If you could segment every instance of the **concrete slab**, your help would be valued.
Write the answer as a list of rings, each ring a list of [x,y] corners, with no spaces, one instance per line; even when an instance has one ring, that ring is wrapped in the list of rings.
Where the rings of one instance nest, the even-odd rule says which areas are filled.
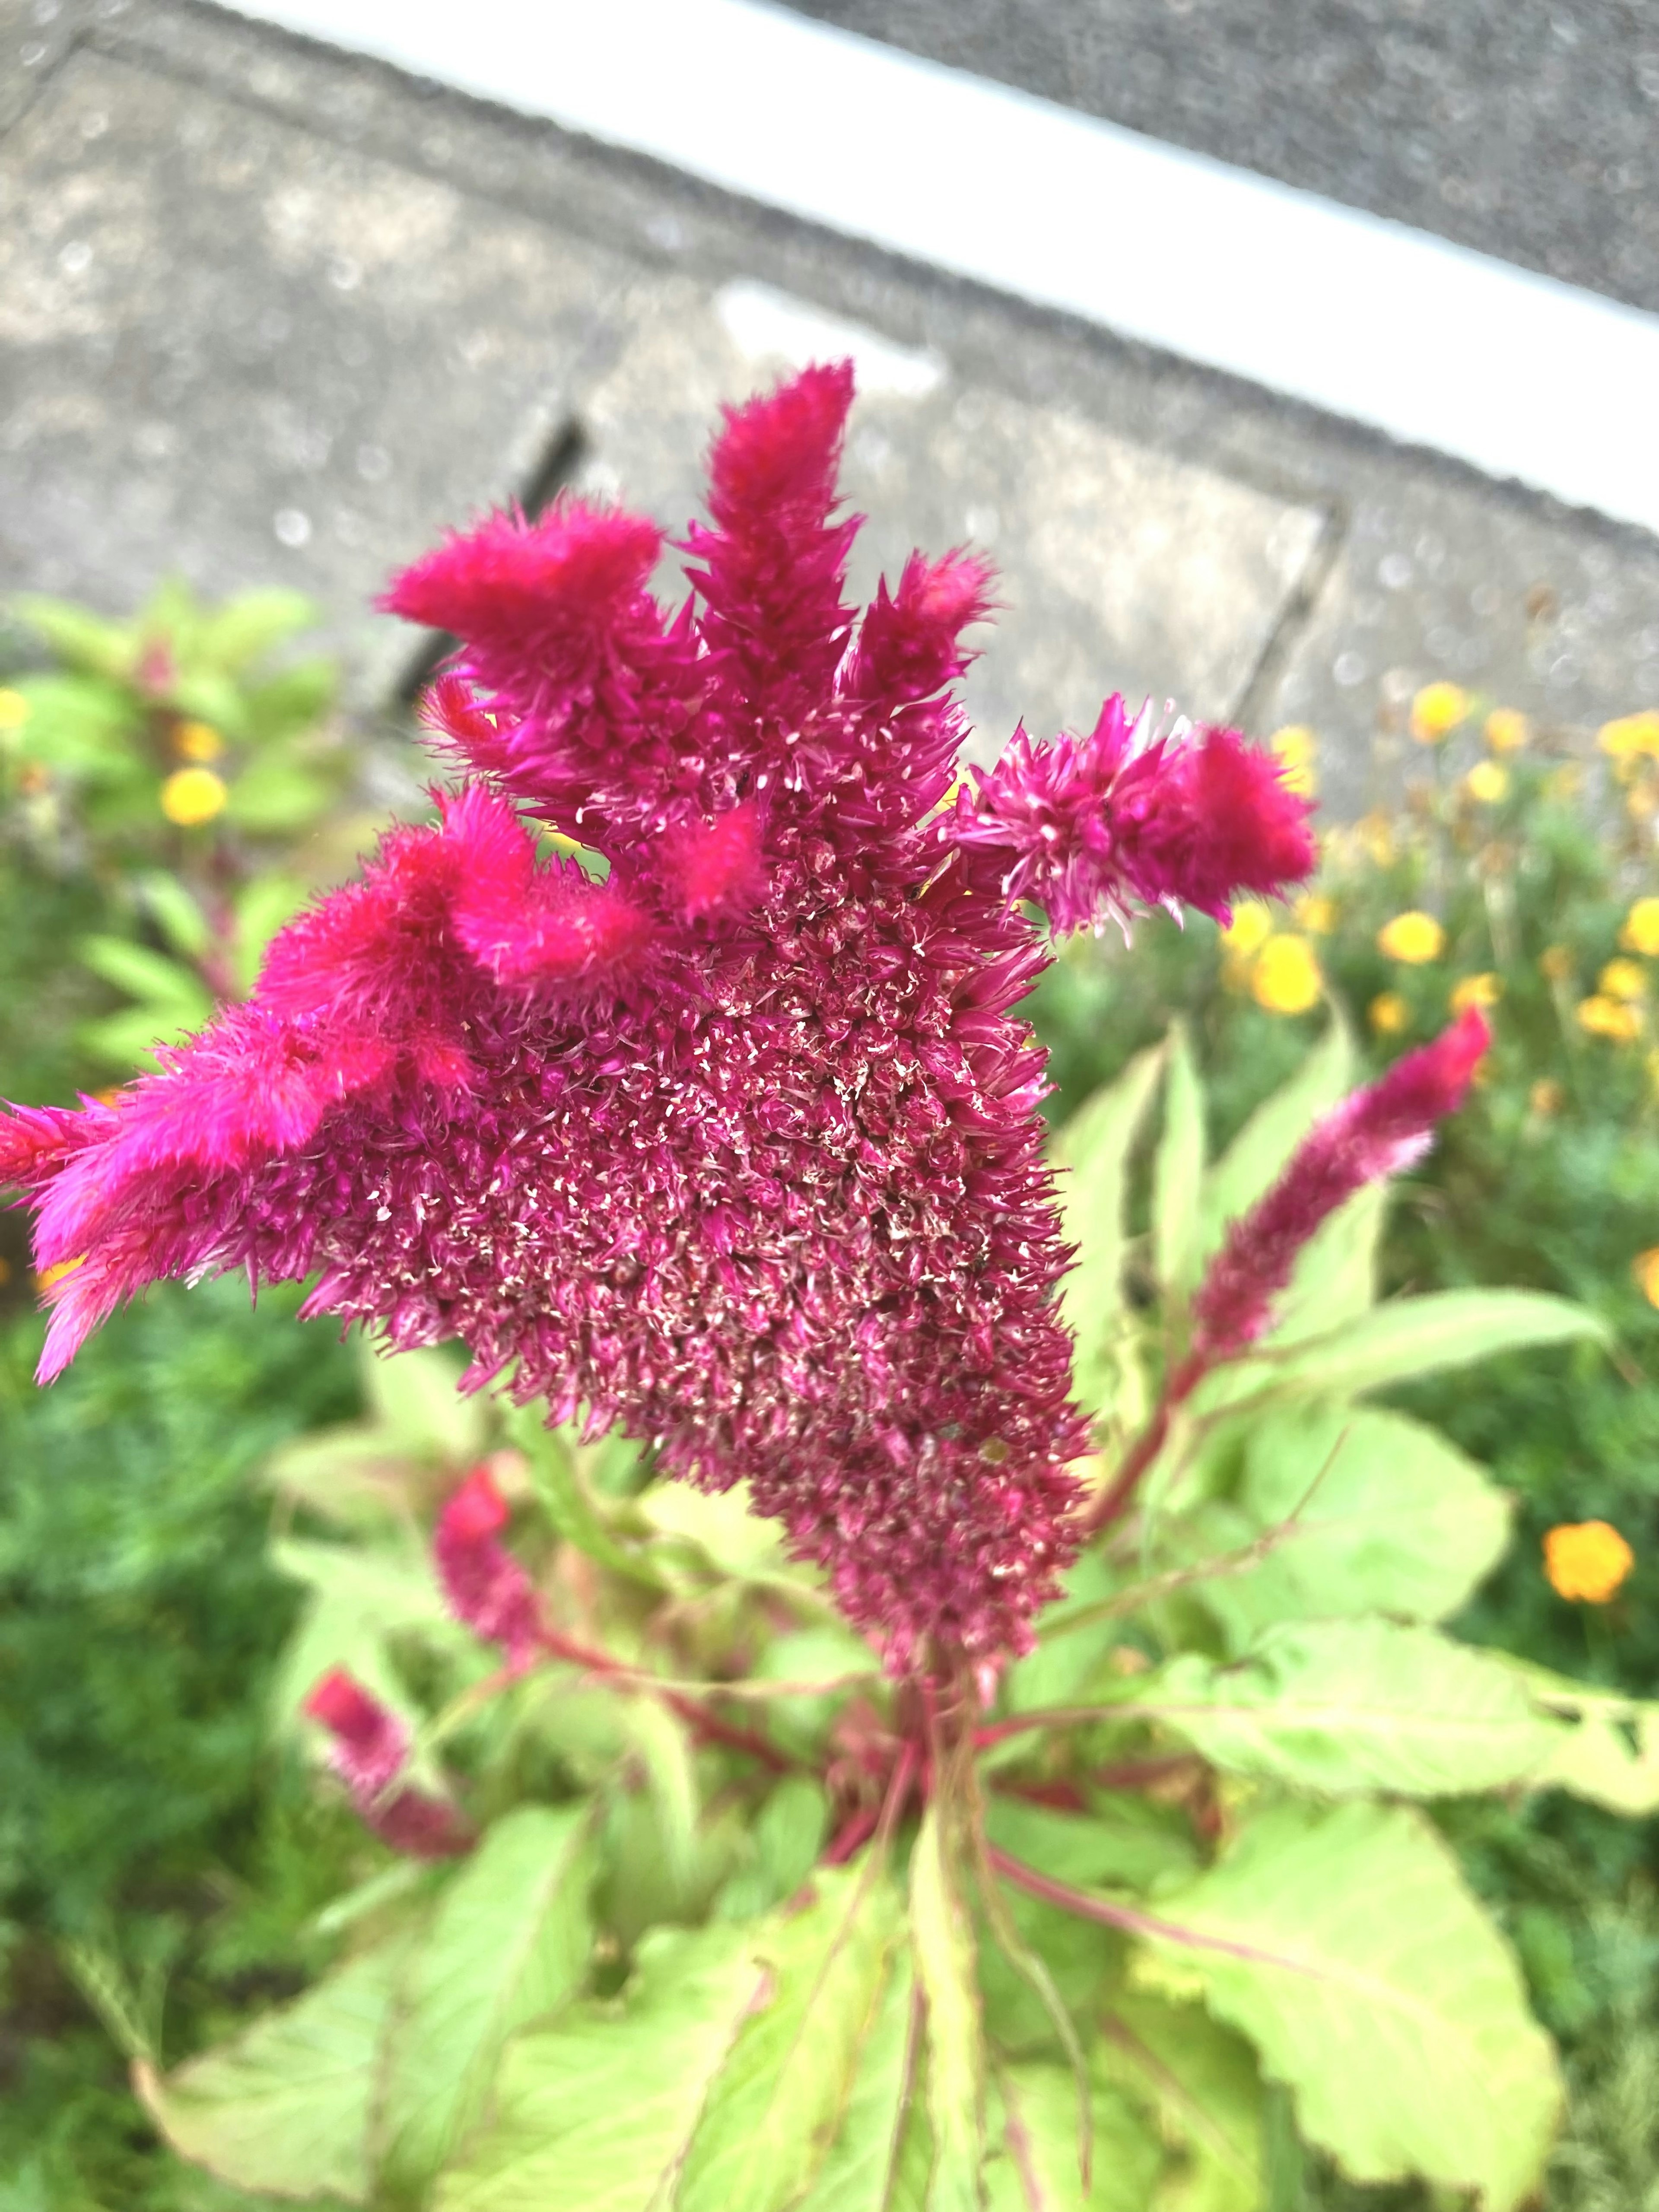
[[[913,546],[936,552],[971,542],[996,560],[1002,608],[965,687],[973,727],[994,752],[1022,717],[1037,734],[1091,726],[1106,690],[1171,697],[1203,719],[1225,719],[1239,707],[1321,541],[1322,514],[1121,439],[1078,411],[1024,401],[958,374],[937,351],[904,348],[777,291],[739,281],[716,290],[669,277],[641,298],[638,331],[583,406],[586,485],[644,507],[678,533],[699,501],[702,456],[721,402],[739,398],[810,359],[853,356],[860,384],[842,477],[848,505],[866,515],[849,578],[855,599],[867,600],[881,573],[895,578]]]
[[[182,0],[95,0],[64,81],[96,61],[170,88],[173,124],[200,112],[260,149],[281,144],[283,179],[377,177],[436,190],[453,220],[430,233],[424,258],[336,295],[320,245],[303,282],[275,257],[258,195],[171,210],[187,232],[157,240],[170,301],[190,301],[203,368],[173,408],[180,457],[150,464],[118,434],[138,380],[96,356],[108,335],[62,336],[39,357],[0,343],[5,390],[44,410],[58,391],[99,397],[96,453],[66,430],[24,462],[0,449],[0,582],[39,582],[48,562],[70,585],[125,603],[181,543],[208,574],[301,574],[327,532],[297,550],[276,544],[270,480],[246,468],[246,518],[226,489],[262,404],[337,372],[328,350],[382,299],[403,303],[392,340],[356,377],[355,412],[314,479],[359,511],[383,543],[312,579],[348,615],[410,545],[518,482],[535,442],[515,426],[586,413],[597,454],[675,524],[684,519],[713,396],[740,375],[711,302],[728,283],[759,282],[948,366],[948,381],[917,400],[892,392],[880,404],[926,427],[901,441],[890,496],[866,470],[860,501],[892,517],[879,556],[968,535],[967,499],[933,472],[982,467],[979,431],[951,425],[964,397],[985,395],[987,424],[1054,423],[1043,467],[1063,485],[1066,423],[1085,426],[1094,492],[1073,521],[1092,541],[1135,531],[1144,514],[1108,458],[1120,448],[1168,468],[1141,485],[1215,478],[1281,510],[1334,518],[1289,596],[1237,711],[1248,729],[1310,720],[1326,741],[1326,804],[1351,811],[1400,769],[1374,744],[1396,744],[1404,701],[1419,682],[1452,675],[1540,718],[1563,745],[1589,747],[1600,720],[1659,702],[1659,546],[1650,538],[1385,441],[1212,373],[878,252],[556,129]],[[1057,666],[1073,666],[1082,705],[1060,681],[1046,711],[1051,721],[1091,712],[1102,681],[1133,681],[1139,627],[1129,562],[1121,617],[1093,584],[1070,606],[1060,576]],[[60,95],[46,84],[23,125],[0,142],[0,171],[50,208],[81,173],[83,157],[42,114]],[[1015,485],[997,504],[995,551],[1012,574],[1055,575],[1006,438],[994,475]],[[246,337],[213,317],[220,301],[251,313],[270,285],[309,338],[291,359],[237,366]],[[1018,650],[1006,629],[980,677],[1007,687],[984,711],[988,730],[1004,727],[1048,679],[1041,641]],[[354,479],[356,449],[395,406],[399,455],[449,473],[409,507],[401,460],[380,487]],[[457,301],[512,337],[495,365],[470,375],[450,350]],[[168,318],[135,303],[133,356],[150,377],[167,367]],[[168,474],[143,532],[124,523],[118,567],[107,552],[108,514]],[[52,253],[31,235],[0,240],[14,264],[53,282]],[[623,433],[624,357],[653,430]],[[1234,645],[1200,678],[1224,691],[1247,654]],[[99,204],[118,210],[126,167],[109,168]],[[467,272],[482,258],[506,274],[495,297]],[[164,130],[155,155],[135,152],[191,175]],[[1077,663],[1073,622],[1095,626],[1087,663]],[[1295,564],[1255,570],[1266,600]],[[1479,344],[1478,331],[1430,334],[1425,343]],[[1190,572],[1175,564],[1163,599],[1177,600]],[[1149,609],[1146,621],[1182,622],[1179,606]],[[573,269],[600,271],[587,301]]]
[[[389,568],[484,502],[513,494],[531,477],[622,330],[606,313],[628,287],[628,264],[599,248],[167,76],[84,50],[73,53],[0,147],[0,380],[8,400],[0,436],[0,584],[82,594],[114,610],[131,606],[169,569],[216,593],[274,580],[313,592],[326,609],[360,700],[383,695],[409,657],[408,632],[368,607]]]

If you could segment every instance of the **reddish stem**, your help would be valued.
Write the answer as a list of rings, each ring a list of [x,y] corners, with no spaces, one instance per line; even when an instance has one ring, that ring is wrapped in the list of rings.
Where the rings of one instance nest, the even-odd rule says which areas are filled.
[[[873,1806],[860,1808],[844,1822],[823,1854],[820,1863],[829,1868],[846,1863],[875,1832],[880,1818],[880,1808]]]
[[[545,1626],[540,1631],[540,1641],[549,1654],[602,1677],[623,1677],[660,1697],[665,1704],[691,1726],[702,1741],[722,1744],[755,1757],[775,1772],[793,1771],[799,1765],[759,1733],[725,1721],[699,1699],[678,1691],[653,1684],[651,1675],[629,1668],[605,1651],[587,1646]]]
[[[1075,1525],[1086,1540],[1115,1525],[1128,1509],[1139,1485],[1165,1442],[1173,1413],[1194,1389],[1212,1364],[1203,1353],[1194,1351],[1171,1371],[1151,1420],[1129,1451],[1111,1483],[1085,1508]]]

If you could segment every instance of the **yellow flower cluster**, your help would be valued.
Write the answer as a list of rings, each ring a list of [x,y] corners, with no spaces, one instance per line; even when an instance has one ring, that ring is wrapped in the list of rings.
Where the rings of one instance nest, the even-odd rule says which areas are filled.
[[[1500,803],[1508,794],[1510,786],[1509,771],[1497,761],[1483,760],[1474,765],[1465,779],[1465,788],[1471,798],[1481,805],[1494,805]]]
[[[1248,988],[1259,1005],[1275,1013],[1298,1014],[1308,1011],[1320,1000],[1324,981],[1316,957],[1304,936],[1275,930],[1272,913],[1260,902],[1244,901],[1235,908],[1231,925],[1221,933],[1225,953],[1223,979],[1232,989]]]
[[[1577,1020],[1587,1033],[1615,1042],[1628,1043],[1640,1036],[1643,1024],[1641,1008],[1629,1002],[1599,993],[1584,999],[1577,1007]]]
[[[1269,737],[1268,746],[1279,762],[1284,782],[1289,789],[1304,796],[1312,797],[1316,790],[1316,741],[1313,732],[1301,725],[1285,726]]]
[[[1395,916],[1382,927],[1376,938],[1377,947],[1386,957],[1406,964],[1419,965],[1437,960],[1445,947],[1445,933],[1440,922],[1426,912],[1413,909]]]
[[[1464,689],[1449,682],[1441,681],[1427,684],[1416,694],[1410,712],[1409,722],[1412,736],[1423,744],[1438,744],[1468,717],[1472,702]]]
[[[8,732],[20,728],[29,720],[30,711],[29,703],[23,695],[10,688],[0,688],[0,732]]]
[[[1620,943],[1624,949],[1648,957],[1659,957],[1659,897],[1647,896],[1636,901],[1630,909],[1620,933]]]
[[[1483,971],[1462,978],[1455,984],[1449,994],[1449,1006],[1452,1012],[1460,1014],[1472,1008],[1486,1011],[1496,1006],[1503,994],[1502,979],[1493,971]]]
[[[1659,761],[1659,710],[1649,709],[1611,720],[1601,727],[1597,741],[1601,749],[1616,762],[1633,762],[1644,757]]]
[[[1564,1599],[1597,1604],[1607,1603],[1623,1584],[1634,1565],[1634,1553],[1621,1534],[1603,1520],[1593,1520],[1579,1524],[1560,1524],[1547,1531],[1543,1540],[1545,1572],[1551,1587]]]
[[[1632,1264],[1632,1271],[1638,1285],[1647,1301],[1659,1309],[1659,1247],[1652,1247],[1638,1255]]]
[[[218,758],[224,751],[224,741],[216,728],[205,721],[191,720],[180,722],[173,733],[173,749],[179,757],[193,763],[204,763]]]
[[[216,773],[203,765],[180,769],[168,776],[161,787],[160,804],[166,818],[181,827],[197,826],[212,819],[224,809],[228,795],[227,785]]]
[[[1530,726],[1525,715],[1513,709],[1498,708],[1487,714],[1484,727],[1485,740],[1493,752],[1506,755],[1523,749],[1530,738]]]

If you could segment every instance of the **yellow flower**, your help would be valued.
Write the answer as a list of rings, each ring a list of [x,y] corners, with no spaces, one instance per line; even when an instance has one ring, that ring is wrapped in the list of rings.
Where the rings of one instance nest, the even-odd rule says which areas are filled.
[[[1620,932],[1620,943],[1626,950],[1650,957],[1659,957],[1659,896],[1647,896],[1634,902]]]
[[[1601,1604],[1607,1602],[1622,1585],[1634,1565],[1634,1553],[1624,1537],[1607,1522],[1594,1520],[1580,1524],[1560,1524],[1547,1531],[1543,1541],[1545,1571],[1552,1588],[1564,1599]]]
[[[1659,1309],[1659,1247],[1652,1247],[1638,1255],[1632,1264],[1632,1271],[1637,1283],[1644,1296],[1650,1304]]]
[[[1376,944],[1386,957],[1407,964],[1422,964],[1438,958],[1444,948],[1445,934],[1441,924],[1431,915],[1419,910],[1408,910],[1391,919],[1378,933]]]
[[[1578,794],[1583,781],[1583,767],[1577,762],[1566,762],[1553,771],[1546,780],[1544,789],[1547,796],[1553,803],[1565,803],[1572,799]]]
[[[160,793],[161,810],[169,820],[180,826],[194,826],[213,819],[223,808],[228,797],[227,785],[210,769],[198,765],[176,770],[162,784]]]
[[[1273,933],[1273,917],[1267,905],[1253,901],[1243,901],[1234,906],[1231,924],[1221,932],[1222,941],[1231,955],[1247,960],[1258,951]]]
[[[1574,964],[1572,954],[1567,947],[1559,945],[1551,945],[1540,954],[1538,963],[1541,975],[1553,982],[1565,981],[1572,975]]]
[[[1530,726],[1527,717],[1516,710],[1499,708],[1488,714],[1483,727],[1487,745],[1497,754],[1508,754],[1523,749],[1529,740]]]
[[[1312,796],[1316,789],[1316,763],[1317,746],[1314,733],[1305,726],[1291,725],[1275,732],[1268,740],[1269,748],[1280,762],[1283,781],[1289,790],[1304,796]]]
[[[1602,750],[1616,759],[1626,760],[1643,755],[1659,759],[1659,711],[1649,709],[1609,721],[1600,728],[1597,743]]]
[[[1310,935],[1330,935],[1336,927],[1336,909],[1334,901],[1323,895],[1310,894],[1299,900],[1293,909],[1295,917],[1301,928]]]
[[[1546,1078],[1536,1080],[1530,1088],[1528,1100],[1530,1110],[1541,1117],[1549,1117],[1559,1112],[1565,1101],[1563,1087],[1558,1080]]]
[[[175,751],[181,758],[196,763],[208,763],[218,758],[224,751],[224,742],[217,729],[205,721],[193,720],[181,722],[173,732],[173,742]]]
[[[0,732],[9,732],[21,727],[29,717],[31,710],[27,701],[23,695],[10,688],[0,688]]]
[[[1472,1007],[1486,1010],[1494,1006],[1502,996],[1503,986],[1501,978],[1492,971],[1484,971],[1462,978],[1453,988],[1449,994],[1449,1004],[1452,1012],[1460,1014]]]
[[[83,1265],[87,1255],[82,1254],[70,1260],[55,1264],[38,1273],[34,1278],[34,1286],[38,1292],[44,1293]]]
[[[1498,762],[1487,760],[1477,763],[1470,770],[1465,780],[1465,787],[1470,796],[1479,803],[1491,805],[1500,803],[1508,794],[1510,779],[1508,771]]]
[[[1251,988],[1258,1004],[1276,1013],[1297,1014],[1310,1010],[1320,999],[1322,980],[1317,960],[1305,939],[1291,933],[1278,933],[1269,936],[1261,948],[1251,978]]]
[[[1576,1012],[1579,1024],[1590,1034],[1620,1042],[1631,1042],[1641,1033],[1642,1016],[1637,1006],[1602,995],[1592,995],[1581,1001]]]
[[[1392,1036],[1403,1032],[1409,1022],[1410,1010],[1406,1000],[1399,993],[1389,991],[1379,994],[1372,1000],[1368,1009],[1368,1016],[1373,1028],[1381,1035]]]
[[[1646,978],[1644,971],[1636,962],[1626,959],[1614,959],[1605,965],[1598,980],[1598,989],[1602,994],[1625,1001],[1639,1001],[1645,994]]]
[[[1411,734],[1421,744],[1437,744],[1468,717],[1470,707],[1469,698],[1462,688],[1449,682],[1441,681],[1430,684],[1417,693],[1410,711]]]

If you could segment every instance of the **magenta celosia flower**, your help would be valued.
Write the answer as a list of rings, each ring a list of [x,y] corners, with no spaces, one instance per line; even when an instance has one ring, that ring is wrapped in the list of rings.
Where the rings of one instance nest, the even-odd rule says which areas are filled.
[[[1236,1220],[1193,1304],[1194,1356],[1208,1364],[1232,1356],[1261,1336],[1270,1321],[1274,1304],[1291,1281],[1297,1255],[1324,1221],[1366,1184],[1401,1172],[1428,1151],[1437,1124],[1462,1104],[1478,1061],[1492,1041],[1489,1027],[1478,1010],[1469,1009],[1434,1042],[1402,1057],[1376,1082],[1350,1095],[1310,1131],[1277,1182],[1254,1208]]]
[[[483,1640],[500,1644],[514,1672],[533,1663],[543,1644],[540,1610],[532,1583],[523,1566],[499,1540],[509,1514],[486,1466],[479,1466],[450,1497],[440,1516],[434,1538],[434,1557],[444,1593],[457,1619]]]
[[[307,1696],[303,1709],[331,1734],[330,1765],[346,1784],[359,1817],[393,1848],[410,1856],[434,1858],[455,1856],[471,1848],[472,1834],[453,1805],[398,1780],[407,1760],[410,1741],[403,1723],[345,1670],[336,1668],[322,1678]]]
[[[245,1266],[252,1279],[319,1275],[307,1310],[383,1324],[395,1347],[459,1336],[473,1354],[469,1376],[650,1439],[668,1472],[719,1487],[741,1477],[898,1669],[1018,1648],[1073,1545],[1072,1462],[1085,1444],[1054,1291],[1066,1262],[1042,1150],[1042,1063],[1015,1007],[1048,956],[1018,902],[1046,901],[1058,928],[1120,915],[1136,899],[1222,909],[1231,888],[1271,891],[1310,866],[1304,810],[1266,759],[1226,732],[1156,736],[1113,702],[1092,736],[1042,750],[1021,736],[1000,767],[946,805],[963,730],[949,688],[965,664],[960,631],[987,611],[987,570],[966,554],[912,560],[855,626],[841,593],[853,523],[832,513],[851,371],[819,367],[729,416],[712,456],[711,527],[693,526],[694,599],[667,620],[647,591],[660,535],[639,518],[568,501],[534,524],[503,514],[445,543],[395,583],[388,605],[463,641],[428,709],[441,746],[469,772],[430,828],[394,829],[356,884],[325,899],[276,939],[255,994],[106,1106],[21,1111],[0,1132],[0,1171],[32,1194],[40,1266],[63,1267],[42,1374],[53,1375],[118,1301],[155,1278]],[[589,866],[544,854],[538,824],[604,856]]]

